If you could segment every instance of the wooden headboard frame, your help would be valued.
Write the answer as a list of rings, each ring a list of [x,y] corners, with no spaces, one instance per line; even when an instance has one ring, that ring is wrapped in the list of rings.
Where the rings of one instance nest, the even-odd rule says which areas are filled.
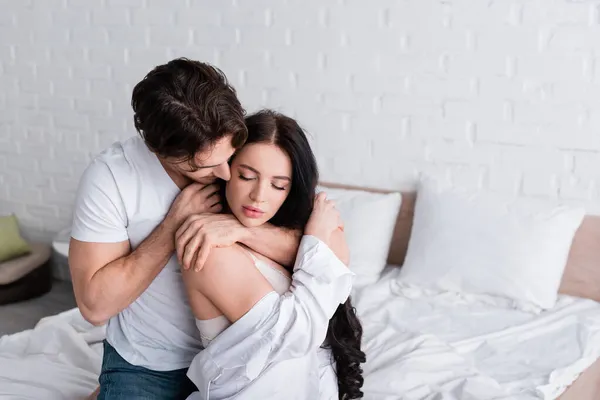
[[[587,215],[576,234],[571,249],[568,261],[559,291],[561,293],[600,301],[600,216]],[[388,258],[388,264],[402,265],[407,251],[412,225],[416,193],[412,192],[402,192],[402,205],[397,220]],[[392,191],[329,183],[320,183],[325,187],[360,190],[381,193],[388,193]]]

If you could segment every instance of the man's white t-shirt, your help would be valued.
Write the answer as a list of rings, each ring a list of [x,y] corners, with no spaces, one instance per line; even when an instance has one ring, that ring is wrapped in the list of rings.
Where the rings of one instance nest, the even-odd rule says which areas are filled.
[[[80,181],[75,207],[71,236],[78,241],[113,243],[129,240],[133,251],[161,223],[180,190],[166,172],[154,153],[149,150],[141,138],[137,136],[124,141],[116,143],[96,157],[87,168]],[[158,371],[164,371],[187,368],[196,354],[203,348],[186,295],[177,258],[174,253],[164,268],[137,300],[117,315],[109,320],[107,328],[107,340],[125,360],[132,364]]]

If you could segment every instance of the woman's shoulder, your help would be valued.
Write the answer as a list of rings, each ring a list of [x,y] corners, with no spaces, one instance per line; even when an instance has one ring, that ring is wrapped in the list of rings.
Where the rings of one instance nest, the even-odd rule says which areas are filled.
[[[256,275],[251,270],[257,270],[252,260],[246,255],[242,251],[236,244],[232,246],[224,247],[212,248],[201,270],[197,272],[187,272],[187,275],[194,274],[193,280],[199,282],[206,290],[206,285],[223,288],[234,286],[238,284],[241,279],[246,279]]]
[[[240,267],[247,266],[253,266],[253,261],[247,254],[243,254],[245,250],[237,243],[227,247],[219,247],[211,249],[205,265],[205,267],[217,267],[225,265],[240,266]]]
[[[240,268],[257,268],[262,271],[261,264],[279,273],[284,276],[289,280],[291,276],[290,272],[284,267],[265,256],[252,250],[244,245],[236,243],[232,246],[212,249],[204,268],[214,269],[215,273],[220,270],[233,271]]]

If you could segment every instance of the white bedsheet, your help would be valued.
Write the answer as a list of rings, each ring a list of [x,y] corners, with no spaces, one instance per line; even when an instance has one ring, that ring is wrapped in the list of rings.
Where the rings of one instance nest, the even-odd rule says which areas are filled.
[[[556,307],[550,311],[536,315],[513,309],[505,302],[489,297],[467,298],[448,293],[435,294],[397,284],[395,279],[399,270],[388,267],[378,283],[357,291],[353,299],[364,326],[363,344],[367,357],[364,392],[366,399],[392,399],[415,400],[556,399],[580,373],[600,357],[600,303],[561,295]]]
[[[365,365],[365,400],[385,400],[392,399],[415,400],[555,399],[586,368],[600,356],[600,303],[561,295],[557,306],[551,311],[537,315],[515,310],[491,298],[484,302],[447,294],[434,296],[413,288],[406,288],[393,283],[398,269],[387,268],[380,281],[357,292],[353,297],[364,326],[364,347],[368,359]],[[105,336],[105,328],[92,326],[83,320],[78,310],[74,309],[42,320],[34,329],[0,338],[0,399],[83,399],[95,389],[101,364],[102,340]]]
[[[39,400],[70,399],[83,399],[91,394],[98,384],[102,353],[102,341],[105,336],[105,327],[94,327],[85,321],[76,308],[63,313],[43,319],[33,329],[0,338],[0,399],[31,399]]]

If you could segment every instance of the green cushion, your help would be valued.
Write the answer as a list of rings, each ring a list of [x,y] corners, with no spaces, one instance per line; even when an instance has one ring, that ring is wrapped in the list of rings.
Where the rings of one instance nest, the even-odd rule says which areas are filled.
[[[14,215],[0,217],[0,262],[6,261],[24,255],[31,253],[31,249],[28,243],[21,237],[16,216]]]

